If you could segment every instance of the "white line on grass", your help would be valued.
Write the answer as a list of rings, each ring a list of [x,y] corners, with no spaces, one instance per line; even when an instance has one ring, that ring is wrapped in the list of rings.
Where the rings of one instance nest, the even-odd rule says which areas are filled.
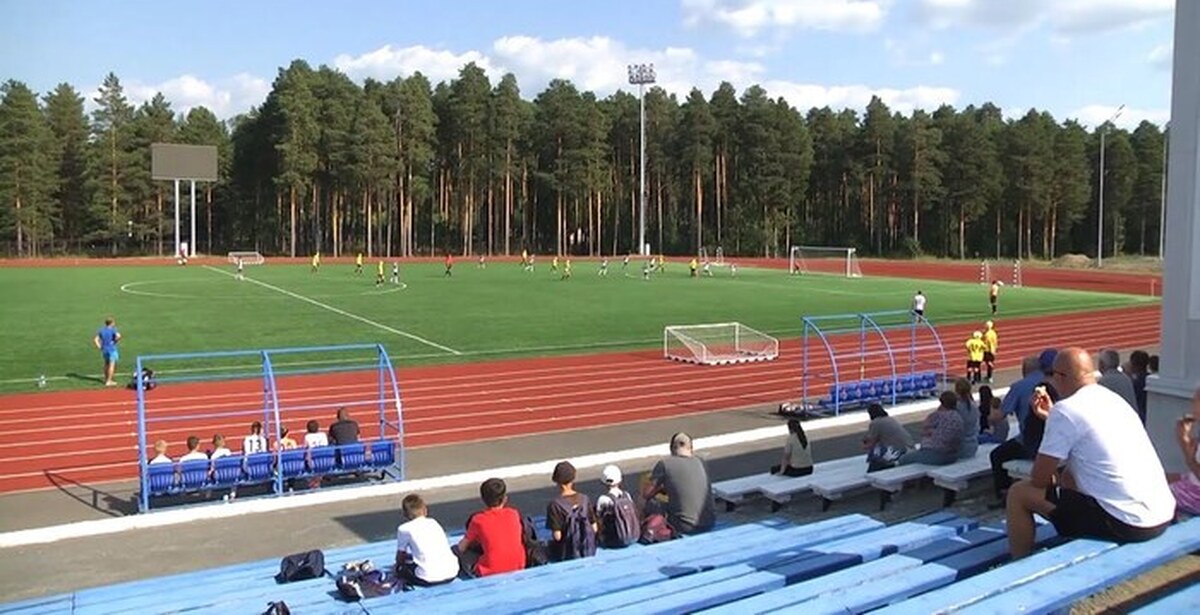
[[[462,355],[460,351],[407,332],[371,320],[285,289],[245,276],[245,280],[263,287],[346,317],[391,333],[410,339],[455,355]],[[232,273],[207,265],[203,266],[207,269],[231,277],[236,277]]]

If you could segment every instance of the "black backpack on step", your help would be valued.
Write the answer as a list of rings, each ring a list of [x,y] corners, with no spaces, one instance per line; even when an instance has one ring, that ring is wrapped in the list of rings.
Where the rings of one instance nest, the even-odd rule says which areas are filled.
[[[280,565],[280,571],[275,578],[278,583],[286,583],[320,577],[325,574],[325,565],[323,552],[318,549],[306,552],[292,554],[282,558]]]

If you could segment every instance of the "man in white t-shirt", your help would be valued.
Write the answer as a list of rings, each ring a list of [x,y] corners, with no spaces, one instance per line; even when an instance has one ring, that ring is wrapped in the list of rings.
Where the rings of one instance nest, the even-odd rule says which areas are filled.
[[[926,305],[927,298],[923,294],[922,290],[918,290],[912,301],[912,310],[913,314],[920,318],[924,318],[924,314]]]
[[[409,586],[427,587],[447,583],[455,579],[459,571],[459,561],[452,551],[444,529],[437,521],[429,517],[426,504],[418,494],[409,494],[402,502],[402,513],[406,521],[397,528],[396,574]]]
[[[1084,536],[1123,543],[1149,540],[1161,535],[1174,517],[1175,504],[1158,457],[1134,409],[1118,395],[1097,384],[1091,357],[1082,347],[1061,350],[1054,361],[1051,383],[1063,398],[1053,406],[1044,386],[1034,390],[1031,411],[1046,418],[1045,432],[1029,479],[1011,486],[1006,499],[1010,553],[1014,559],[1028,555],[1034,547],[1034,513],[1039,514],[1053,523],[1059,535],[1073,537]],[[1064,468],[1061,475],[1056,474],[1060,465]]]
[[[196,436],[193,435],[188,437],[186,441],[188,450],[180,459],[180,463],[191,461],[204,460],[206,461],[210,458],[205,453],[198,450],[200,442],[200,439]]]

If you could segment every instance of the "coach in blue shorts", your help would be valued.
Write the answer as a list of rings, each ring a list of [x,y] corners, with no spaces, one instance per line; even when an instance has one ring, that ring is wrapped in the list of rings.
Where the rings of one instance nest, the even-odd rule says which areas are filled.
[[[93,341],[96,347],[100,350],[104,363],[105,386],[114,386],[118,383],[113,380],[116,364],[119,358],[117,345],[121,338],[121,334],[116,330],[113,317],[107,317],[103,327],[99,329]]]

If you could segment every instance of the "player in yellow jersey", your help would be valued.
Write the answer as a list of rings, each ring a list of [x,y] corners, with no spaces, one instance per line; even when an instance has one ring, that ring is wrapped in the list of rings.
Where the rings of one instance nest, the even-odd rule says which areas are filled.
[[[377,272],[375,285],[378,287],[385,283],[385,262],[381,259],[378,263],[377,268]]]
[[[994,315],[997,313],[998,305],[998,297],[1000,290],[1000,288],[1004,283],[998,280],[993,280],[989,290],[989,299],[991,314]]]
[[[968,355],[966,370],[967,371],[966,378],[976,385],[980,382],[980,377],[981,365],[984,355],[986,349],[986,345],[982,339],[983,335],[982,331],[974,331],[971,337],[966,340],[965,345]]]
[[[528,266],[529,262],[527,249],[523,249],[521,253],[521,265],[524,270],[528,270]]]
[[[558,272],[559,258],[557,255],[553,257],[553,258],[551,266],[551,272]]]
[[[985,346],[985,350],[983,356],[983,362],[986,367],[986,378],[988,383],[992,383],[997,350],[998,348],[998,336],[993,321],[990,320],[985,322],[985,330],[983,335],[983,339]]]
[[[356,257],[355,264],[355,268],[354,275],[362,275],[363,271],[363,255],[360,251]]]
[[[689,264],[690,270],[690,277],[697,278],[697,272],[699,264],[697,258],[692,258]]]
[[[319,250],[313,254],[311,261],[311,273],[317,273],[319,269],[321,259]]]
[[[564,260],[564,266],[561,278],[559,279],[565,280],[571,278],[571,261],[569,257]]]

